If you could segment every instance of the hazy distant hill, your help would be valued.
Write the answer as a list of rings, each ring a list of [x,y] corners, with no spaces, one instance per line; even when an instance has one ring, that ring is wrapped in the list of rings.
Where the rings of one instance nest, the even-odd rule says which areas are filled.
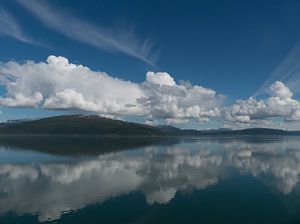
[[[184,130],[171,126],[153,126],[123,121],[119,120],[115,120],[94,115],[87,116],[85,115],[66,115],[62,116],[58,116],[33,120],[28,120],[13,122],[2,123],[0,126],[0,135],[98,135],[121,136],[184,136],[229,135],[299,135],[300,132],[293,132],[275,129],[257,128],[239,130],[221,129],[201,131],[197,130]]]

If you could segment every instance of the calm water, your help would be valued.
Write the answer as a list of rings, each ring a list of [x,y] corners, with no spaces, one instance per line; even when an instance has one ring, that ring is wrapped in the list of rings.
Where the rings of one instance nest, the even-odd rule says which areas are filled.
[[[38,139],[0,139],[0,223],[37,223],[41,222],[70,223],[206,223],[262,223],[266,224],[277,223],[300,223],[300,139],[256,139],[252,138],[228,139],[163,139],[129,140],[125,138],[95,139]]]

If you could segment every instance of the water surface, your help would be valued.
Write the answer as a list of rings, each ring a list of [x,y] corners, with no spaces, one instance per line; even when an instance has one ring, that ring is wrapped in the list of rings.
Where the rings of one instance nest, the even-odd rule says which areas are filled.
[[[300,223],[300,138],[233,138],[171,139],[85,138],[73,138],[37,139],[25,137],[21,139],[0,139],[0,223],[38,223],[42,222],[69,223],[254,223]]]

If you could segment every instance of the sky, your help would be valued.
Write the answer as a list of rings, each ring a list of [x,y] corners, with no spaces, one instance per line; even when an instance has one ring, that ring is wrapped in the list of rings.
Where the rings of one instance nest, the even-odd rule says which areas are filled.
[[[101,1],[91,0],[80,1],[14,0],[10,1],[0,0],[0,120],[27,119],[66,114],[93,114],[154,125],[163,124],[195,129],[264,127],[300,130],[300,103],[299,99],[300,83],[300,2],[293,0],[279,1],[275,0],[253,1],[234,0],[222,1],[211,0],[191,1],[157,0],[149,1],[135,0],[127,1],[105,0]]]

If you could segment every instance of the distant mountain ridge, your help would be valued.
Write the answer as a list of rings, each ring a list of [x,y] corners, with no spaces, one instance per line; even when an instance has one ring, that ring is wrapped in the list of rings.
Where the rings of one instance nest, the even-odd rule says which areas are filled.
[[[113,136],[192,136],[221,135],[300,135],[300,131],[288,131],[276,129],[260,128],[255,128],[239,130],[222,129],[210,130],[185,130],[170,126],[163,125],[159,126],[154,126],[124,121],[101,117],[97,115],[65,115],[61,116],[57,116],[33,120],[27,120],[9,121],[0,125],[0,135],[90,135]]]

